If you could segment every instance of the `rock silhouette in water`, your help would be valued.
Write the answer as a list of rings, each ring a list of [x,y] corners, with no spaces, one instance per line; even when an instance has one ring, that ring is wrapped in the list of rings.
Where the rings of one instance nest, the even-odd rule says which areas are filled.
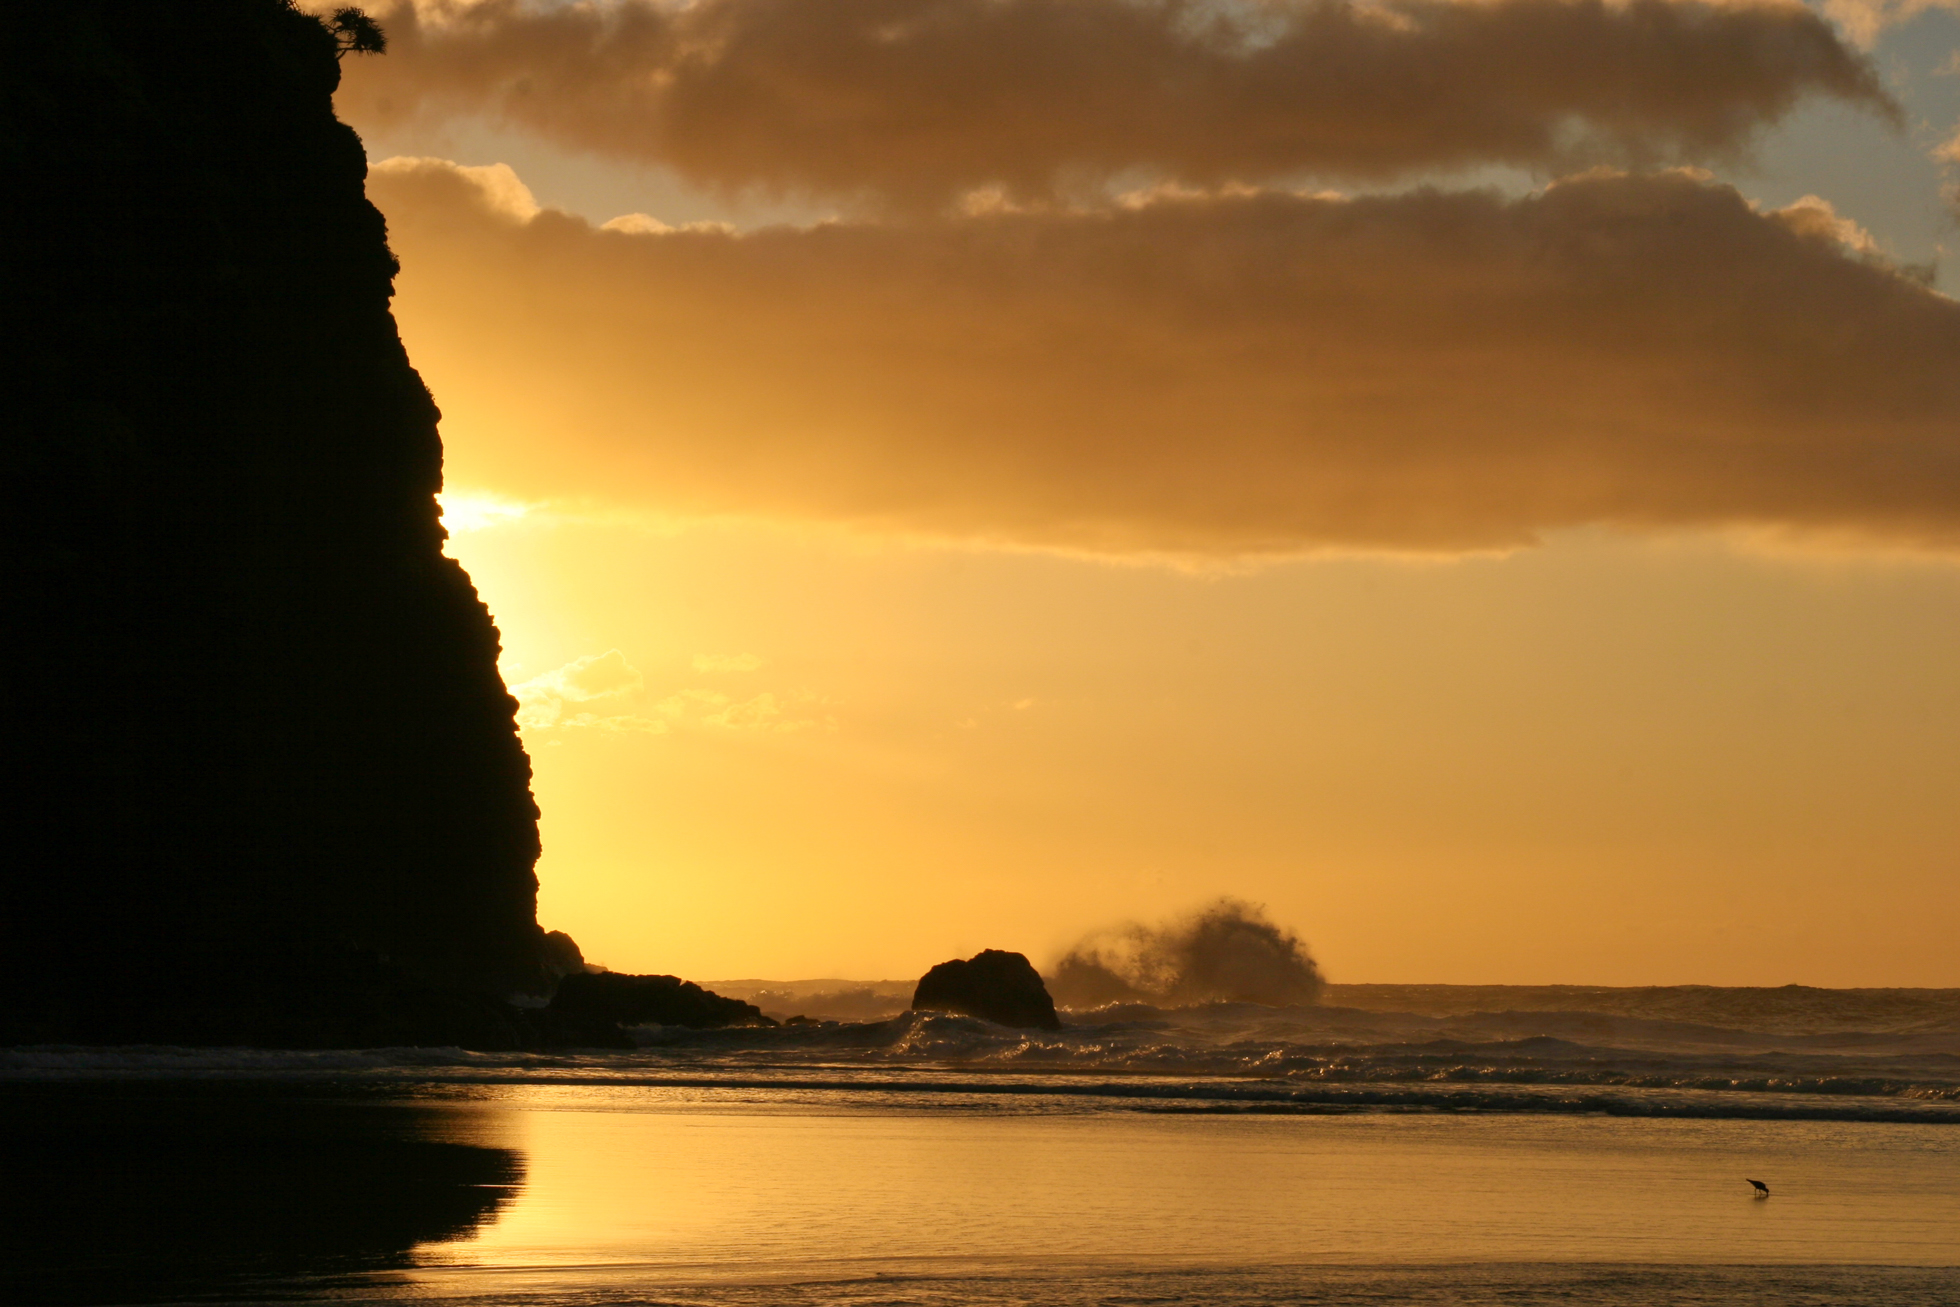
[[[583,954],[576,942],[563,931],[550,931],[543,936],[543,963],[545,971],[555,979],[581,973],[586,969]]]
[[[608,972],[583,972],[564,977],[546,1011],[548,1016],[573,1028],[655,1024],[710,1028],[744,1025],[774,1026],[778,1024],[752,1004],[713,993],[693,983],[668,975],[643,976]]]
[[[1019,953],[988,949],[970,959],[948,961],[932,967],[919,982],[911,1004],[913,1010],[953,1012],[977,1017],[1011,1027],[1056,1030],[1062,1028],[1055,1007],[1041,978],[1026,957]]]
[[[498,634],[464,571],[442,553],[438,411],[405,354],[388,307],[395,268],[380,215],[365,199],[362,143],[332,115],[340,44],[321,22],[278,0],[205,0],[192,8],[123,0],[45,0],[11,7],[0,97],[0,146],[11,193],[3,220],[13,370],[0,490],[9,638],[0,646],[11,752],[0,941],[12,1029],[54,1038],[178,1038],[186,1005],[205,1009],[300,952],[373,959],[414,982],[482,992],[544,988],[554,956],[535,921],[536,814],[510,699],[497,671]]]

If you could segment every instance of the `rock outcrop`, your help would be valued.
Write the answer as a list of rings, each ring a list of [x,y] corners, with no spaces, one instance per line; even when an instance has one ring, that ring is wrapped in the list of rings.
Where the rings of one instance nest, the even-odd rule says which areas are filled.
[[[970,959],[948,961],[932,967],[920,981],[911,1001],[914,1011],[945,1011],[976,1017],[1010,1027],[1058,1030],[1062,1027],[1053,1002],[1039,974],[1022,953],[988,949]]]
[[[460,993],[543,992],[565,951],[548,947],[535,920],[536,810],[498,661],[499,636],[463,569],[443,554],[438,410],[407,359],[388,307],[394,270],[381,216],[365,199],[362,143],[332,112],[339,47],[321,23],[282,0],[204,0],[189,7],[123,0],[32,0],[10,8],[0,91],[0,154],[10,186],[3,231],[11,375],[0,477],[0,545],[9,636],[0,646],[0,680],[11,753],[4,799],[8,849],[0,882],[0,971],[15,1028],[51,1036],[130,1028],[160,1040],[196,1033],[172,1013],[211,1003],[306,950],[374,958],[403,984]]]
[[[773,1026],[779,1024],[750,1003],[716,994],[694,983],[668,975],[643,976],[608,972],[584,972],[564,977],[545,1013],[565,1030],[651,1024],[672,1025],[701,1029],[734,1026]]]

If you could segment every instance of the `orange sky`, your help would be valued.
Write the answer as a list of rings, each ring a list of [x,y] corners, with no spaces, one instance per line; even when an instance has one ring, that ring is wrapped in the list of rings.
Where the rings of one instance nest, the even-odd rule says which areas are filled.
[[[1121,915],[1154,917],[1224,891],[1260,900],[1303,931],[1336,980],[1951,984],[1960,780],[1951,758],[1960,709],[1951,656],[1960,632],[1960,582],[1948,565],[1752,555],[1706,540],[1641,542],[1588,533],[1511,557],[1446,562],[1318,561],[1213,576],[990,550],[874,543],[820,530],[708,525],[666,535],[637,526],[540,519],[458,536],[456,548],[503,617],[513,683],[596,653],[612,663],[523,691],[535,719],[555,712],[557,725],[527,730],[545,813],[542,912],[606,964],[724,975],[911,975],[941,956],[1006,945],[1046,958],[1087,928]]]
[[[1085,930],[1230,894],[1262,902],[1309,941],[1334,981],[1960,985],[1960,566],[1960,310],[1937,260],[1954,222],[1941,186],[1960,112],[1959,18],[1949,6],[1839,6],[1830,20],[1785,3],[1271,5],[1265,30],[1219,30],[1155,5],[827,0],[532,6],[492,1],[387,12],[394,52],[349,65],[340,111],[365,134],[397,255],[403,339],[443,408],[453,545],[500,621],[545,815],[540,916],[610,967],[698,976],[902,976],[987,946],[1049,959]]]

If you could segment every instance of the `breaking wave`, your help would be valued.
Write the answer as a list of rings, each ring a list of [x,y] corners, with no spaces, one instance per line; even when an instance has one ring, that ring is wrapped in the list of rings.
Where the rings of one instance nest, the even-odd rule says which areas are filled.
[[[1279,1008],[1247,1003],[1218,1003],[1171,1009],[1130,1002],[1076,1013],[1062,1032],[1021,1031],[945,1014],[907,1013],[884,1020],[706,1031],[651,1026],[637,1030],[638,1049],[554,1054],[465,1052],[457,1049],[388,1049],[341,1052],[51,1047],[0,1049],[0,1077],[9,1080],[186,1077],[352,1083],[389,1087],[602,1084],[710,1099],[718,1096],[1026,1112],[1119,1110],[1192,1113],[1465,1112],[1592,1113],[1617,1116],[1960,1123],[1960,1019],[1916,1022],[1911,1030],[1783,1034],[1595,1012],[1500,1011],[1438,1016],[1328,1006]]]
[[[1178,1005],[1221,1001],[1284,1005],[1309,1004],[1317,1001],[1325,982],[1300,938],[1269,920],[1260,906],[1224,897],[1187,916],[1152,927],[1132,924],[1096,932],[1081,941],[1053,966],[1044,978],[1057,1003],[1065,1007],[1091,1007],[1120,1002],[1147,1002]]]

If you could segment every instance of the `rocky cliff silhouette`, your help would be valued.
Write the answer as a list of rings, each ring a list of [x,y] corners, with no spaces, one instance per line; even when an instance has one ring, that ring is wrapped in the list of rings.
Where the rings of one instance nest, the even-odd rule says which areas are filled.
[[[279,0],[203,0],[190,4],[39,0],[10,10],[0,129],[10,199],[3,216],[11,362],[4,464],[6,840],[0,971],[9,980],[0,1038],[242,1039],[236,1012],[306,987],[317,970],[493,994],[538,985],[549,954],[535,919],[536,810],[509,697],[497,671],[498,633],[464,571],[441,553],[439,412],[405,354],[389,309],[394,264],[380,215],[365,199],[363,145],[332,113],[340,46],[322,23]]]

